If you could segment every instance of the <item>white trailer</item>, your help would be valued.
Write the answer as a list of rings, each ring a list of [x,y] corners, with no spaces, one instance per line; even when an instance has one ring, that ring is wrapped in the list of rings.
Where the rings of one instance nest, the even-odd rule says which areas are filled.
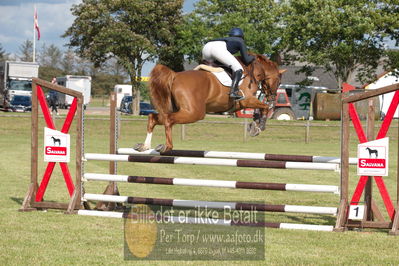
[[[115,92],[117,96],[116,99],[117,109],[119,110],[122,98],[125,96],[132,96],[132,85],[120,84],[116,84],[114,88],[114,92]]]
[[[22,96],[27,96],[31,97],[32,91],[31,85],[33,76],[34,77],[38,78],[39,64],[32,62],[22,62],[4,61],[0,63],[0,104],[3,108],[7,109],[11,107],[13,98],[17,95]]]
[[[85,106],[88,105],[91,99],[91,77],[89,76],[78,76],[69,75],[62,77],[58,77],[56,78],[57,84],[58,84],[65,87],[82,93],[84,98],[83,102]],[[72,104],[73,98],[72,96],[67,95],[63,94],[59,94],[58,98],[58,104],[62,107],[67,108]]]
[[[376,89],[394,84],[399,83],[399,72],[395,76],[395,73],[391,72],[386,72],[379,78],[374,82],[366,86],[365,89],[370,90]],[[392,101],[395,92],[392,92],[387,94],[381,95],[379,96],[381,117],[383,119],[385,116]],[[399,108],[397,108],[394,115],[394,118],[399,118]]]

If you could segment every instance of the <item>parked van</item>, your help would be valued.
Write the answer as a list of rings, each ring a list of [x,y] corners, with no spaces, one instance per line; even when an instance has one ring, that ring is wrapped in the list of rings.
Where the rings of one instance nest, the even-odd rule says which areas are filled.
[[[128,96],[132,96],[132,85],[122,84],[118,84],[114,86],[114,91],[116,94],[116,105],[117,103],[118,110],[120,110],[121,102],[123,98],[123,97]]]
[[[0,105],[6,110],[16,110],[20,111],[21,108],[15,106],[21,106],[20,102],[23,102],[23,110],[27,110],[26,107],[30,104],[28,98],[31,98],[32,90],[32,78],[37,78],[39,70],[39,64],[31,62],[22,62],[4,61],[0,63]],[[15,100],[14,97],[18,97]]]
[[[84,106],[88,105],[91,99],[91,77],[89,76],[76,76],[69,75],[62,77],[58,77],[56,78],[57,84],[58,84],[65,87],[82,93],[83,95],[83,102]],[[69,108],[72,103],[74,97],[59,92],[58,97],[58,103],[61,109],[62,108]]]

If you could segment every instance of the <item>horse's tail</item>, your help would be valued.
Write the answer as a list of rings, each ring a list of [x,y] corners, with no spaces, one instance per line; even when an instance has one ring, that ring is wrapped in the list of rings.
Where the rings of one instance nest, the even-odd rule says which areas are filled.
[[[165,66],[158,63],[153,69],[150,74],[150,93],[152,102],[156,109],[160,113],[169,113],[173,111],[172,94],[171,92],[172,84],[176,74],[176,72]]]

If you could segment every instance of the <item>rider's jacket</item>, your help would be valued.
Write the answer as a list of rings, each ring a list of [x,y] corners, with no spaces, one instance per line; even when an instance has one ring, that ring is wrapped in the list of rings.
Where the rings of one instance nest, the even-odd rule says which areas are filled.
[[[247,49],[247,48],[243,39],[239,37],[223,37],[225,38],[220,38],[211,40],[210,42],[215,41],[222,41],[226,42],[227,50],[232,54],[236,54],[234,53],[240,52],[243,62],[246,65],[250,64],[255,58],[254,56],[248,54]]]

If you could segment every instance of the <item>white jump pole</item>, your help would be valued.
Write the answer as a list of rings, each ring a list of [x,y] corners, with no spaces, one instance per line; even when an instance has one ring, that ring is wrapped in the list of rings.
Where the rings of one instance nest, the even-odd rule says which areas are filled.
[[[319,163],[298,162],[278,161],[264,161],[246,160],[224,159],[203,158],[191,157],[174,157],[152,156],[119,155],[109,154],[85,153],[85,160],[117,161],[131,162],[154,163],[182,164],[195,165],[203,165],[226,166],[244,167],[267,168],[292,169],[313,170],[328,170],[339,171],[339,164]]]
[[[339,186],[323,185],[293,184],[268,183],[252,182],[229,181],[219,180],[193,179],[177,178],[149,177],[121,175],[86,173],[83,178],[88,181],[104,181],[117,182],[140,183],[170,185],[193,186],[215,187],[226,188],[249,189],[279,190],[286,191],[332,193],[339,194]]]
[[[108,195],[100,194],[91,194],[87,193],[83,195],[83,200],[88,200],[121,203],[138,203],[179,207],[199,208],[222,209],[226,209],[239,210],[245,208],[245,210],[249,210],[258,209],[258,211],[285,212],[316,214],[328,214],[335,215],[337,212],[337,208],[333,207],[306,206],[296,205],[277,205],[244,203],[232,202],[217,202],[203,201],[187,200],[167,199],[145,198],[125,196]]]
[[[161,156],[159,155],[168,156],[195,157],[214,158],[239,159],[267,160],[288,161],[312,162],[317,163],[329,163],[340,164],[340,158],[336,157],[317,156],[299,155],[291,155],[273,154],[259,153],[237,152],[211,151],[202,151],[180,150],[173,150],[169,152],[163,153],[158,152],[154,149],[150,149],[142,152],[134,150],[133,148],[119,148],[117,152],[122,155],[148,155]],[[354,165],[357,164],[357,158],[350,158],[349,163]]]
[[[201,219],[193,217],[186,217],[166,216],[161,218],[165,221],[166,220],[171,223],[194,224],[222,225],[227,226],[245,226],[245,224],[234,224],[234,222],[230,220],[219,219],[203,218]],[[258,226],[262,226],[270,228],[288,229],[301,230],[324,231],[328,231],[329,232],[333,231],[333,226],[325,225],[300,224],[286,223],[262,223]],[[103,211],[85,210],[79,210],[77,215],[92,216],[98,217],[117,218],[128,218],[127,214],[120,212]]]

